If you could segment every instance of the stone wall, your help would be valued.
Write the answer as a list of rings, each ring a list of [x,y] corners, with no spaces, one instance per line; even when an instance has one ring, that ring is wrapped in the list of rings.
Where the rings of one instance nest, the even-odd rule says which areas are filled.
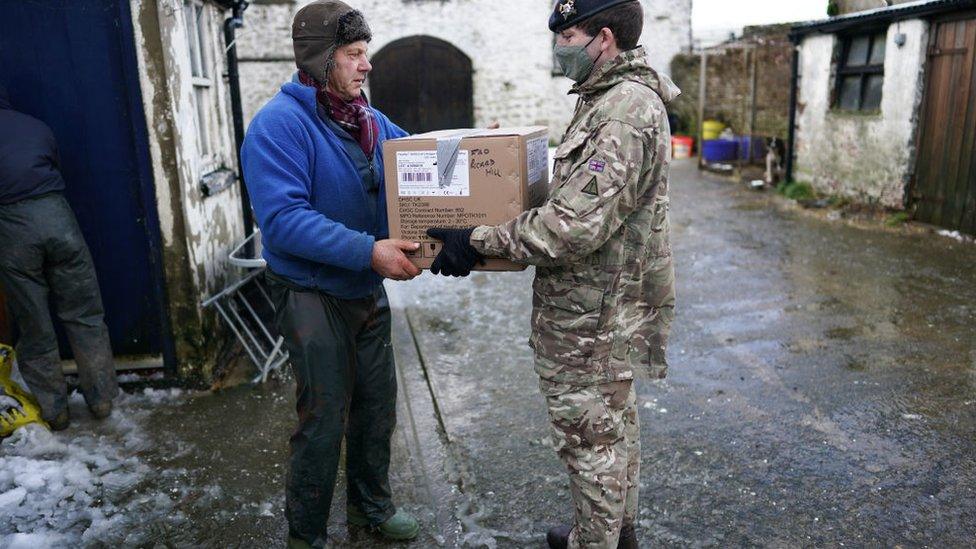
[[[548,30],[547,23],[553,0],[353,0],[349,3],[365,14],[375,35],[370,47],[374,54],[394,40],[415,35],[428,35],[447,41],[471,58],[474,71],[474,103],[475,125],[482,126],[496,120],[506,126],[539,124],[549,126],[552,138],[558,138],[570,120],[576,99],[567,95],[571,83],[568,79],[553,75],[552,34]],[[245,119],[249,121],[258,110],[294,72],[290,25],[293,15],[306,0],[256,0],[245,14],[246,26],[239,39]],[[667,73],[672,59],[677,53],[689,50],[691,42],[691,0],[641,0],[645,7],[644,43],[652,65]]]
[[[753,134],[785,140],[788,134],[788,121],[792,47],[787,37],[789,26],[749,27],[740,41],[708,49],[705,118],[723,121],[737,134],[748,135],[750,128],[752,97],[752,56],[756,55],[756,101],[755,124]],[[700,74],[700,54],[679,54],[672,62],[671,70],[676,82],[685,93],[674,105],[671,111],[679,117],[677,132],[697,135]]]
[[[888,4],[901,4],[914,0],[891,0],[887,2],[883,0],[834,0],[838,9],[838,15],[843,15],[857,12],[885,7]]]
[[[800,77],[796,134],[796,154],[795,180],[811,183],[819,192],[848,197],[858,202],[898,209],[904,208],[905,189],[912,175],[919,108],[924,92],[924,66],[928,36],[928,23],[922,20],[901,21],[900,32],[907,36],[907,43],[901,47],[894,45],[894,36],[899,30],[895,25],[889,29],[885,63],[885,78],[880,113],[849,113],[832,109],[833,63],[837,41],[835,36],[815,34],[807,37],[800,43]]]

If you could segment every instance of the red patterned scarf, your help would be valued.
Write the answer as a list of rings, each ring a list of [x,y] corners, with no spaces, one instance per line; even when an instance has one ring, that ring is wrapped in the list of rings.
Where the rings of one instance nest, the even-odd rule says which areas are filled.
[[[351,101],[347,101],[326,90],[325,86],[319,86],[315,80],[303,71],[299,71],[299,77],[300,83],[317,89],[317,101],[329,114],[334,122],[348,131],[353,138],[357,140],[360,146],[368,158],[372,158],[379,135],[379,126],[378,122],[369,108],[366,99],[362,95]]]

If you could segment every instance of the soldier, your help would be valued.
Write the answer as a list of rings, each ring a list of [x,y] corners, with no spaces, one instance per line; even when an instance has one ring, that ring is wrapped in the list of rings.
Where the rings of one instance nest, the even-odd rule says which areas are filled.
[[[534,289],[531,339],[541,391],[546,400],[559,455],[569,471],[576,523],[551,529],[546,537],[550,547],[637,547],[634,523],[637,516],[640,455],[639,425],[633,382],[636,374],[662,379],[666,372],[665,349],[675,302],[669,218],[668,182],[670,157],[670,133],[665,105],[681,93],[671,81],[648,66],[645,51],[637,45],[643,24],[643,10],[638,0],[561,0],[556,5],[548,26],[558,35],[554,54],[565,74],[577,82],[572,91],[580,96],[573,119],[555,154],[555,171],[546,203],[503,225],[461,229],[430,229],[429,234],[445,243],[431,271],[452,276],[465,276],[484,256],[501,257],[537,266]]]

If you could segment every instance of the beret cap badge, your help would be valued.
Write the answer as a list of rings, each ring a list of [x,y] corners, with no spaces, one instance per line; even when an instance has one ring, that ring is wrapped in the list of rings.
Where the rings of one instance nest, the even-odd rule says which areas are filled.
[[[560,13],[564,19],[568,19],[577,12],[575,5],[575,0],[567,0],[558,7]]]

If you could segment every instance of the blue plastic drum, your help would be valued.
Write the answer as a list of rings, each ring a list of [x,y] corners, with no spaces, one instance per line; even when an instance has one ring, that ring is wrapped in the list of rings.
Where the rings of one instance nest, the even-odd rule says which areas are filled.
[[[737,160],[739,144],[736,140],[716,139],[718,140],[708,140],[704,141],[702,149],[702,154],[705,161],[710,163],[731,162]]]

